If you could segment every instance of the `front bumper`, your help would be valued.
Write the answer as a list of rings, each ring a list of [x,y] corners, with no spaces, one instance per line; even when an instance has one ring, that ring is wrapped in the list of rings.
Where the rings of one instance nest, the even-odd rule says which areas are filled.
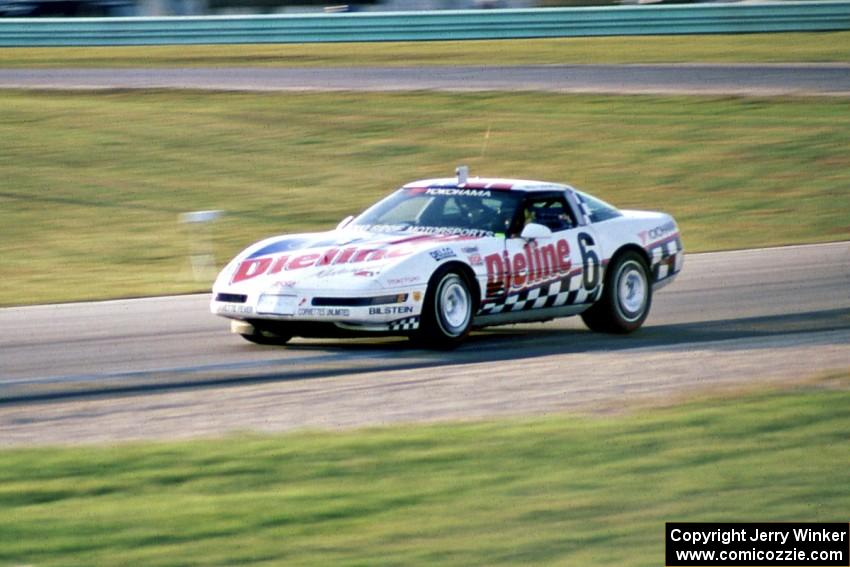
[[[342,291],[287,289],[277,289],[258,292],[238,293],[234,290],[214,290],[210,308],[213,314],[239,321],[257,321],[331,323],[343,329],[370,331],[404,331],[417,329],[424,299],[425,288],[415,288],[362,292],[353,295],[351,291]]]

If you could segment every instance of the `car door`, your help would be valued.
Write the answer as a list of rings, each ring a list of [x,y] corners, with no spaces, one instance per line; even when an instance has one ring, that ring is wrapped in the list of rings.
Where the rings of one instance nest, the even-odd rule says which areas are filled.
[[[501,258],[487,258],[488,280],[487,297],[482,304],[481,314],[505,313],[589,303],[595,300],[601,289],[601,267],[599,247],[592,227],[580,221],[562,191],[529,193],[518,211],[505,240],[505,248]],[[523,233],[529,225],[537,225],[530,229]]]

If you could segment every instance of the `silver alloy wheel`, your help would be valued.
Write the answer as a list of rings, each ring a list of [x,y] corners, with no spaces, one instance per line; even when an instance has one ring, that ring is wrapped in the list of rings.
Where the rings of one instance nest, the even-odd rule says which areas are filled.
[[[438,288],[436,300],[437,319],[442,329],[446,335],[454,337],[460,336],[466,331],[472,314],[471,309],[472,301],[467,287],[463,281],[457,274],[449,273],[441,281]]]
[[[635,321],[641,317],[646,307],[648,296],[648,285],[645,271],[639,263],[632,259],[622,264],[617,282],[617,304],[623,318],[630,322]]]

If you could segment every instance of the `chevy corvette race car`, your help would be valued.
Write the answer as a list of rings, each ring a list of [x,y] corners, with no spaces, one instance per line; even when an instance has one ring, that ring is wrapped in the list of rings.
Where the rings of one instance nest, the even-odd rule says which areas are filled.
[[[653,291],[671,282],[683,266],[683,249],[675,219],[665,213],[622,210],[566,185],[536,181],[470,177],[464,168],[458,168],[458,177],[417,181],[407,184],[356,217],[345,218],[334,231],[271,237],[248,247],[225,267],[214,284],[210,311],[231,320],[232,331],[257,344],[283,344],[294,336],[322,337],[369,333],[410,336],[432,346],[450,349],[460,344],[473,328],[580,315],[591,330],[625,334],[641,327],[650,309]]]

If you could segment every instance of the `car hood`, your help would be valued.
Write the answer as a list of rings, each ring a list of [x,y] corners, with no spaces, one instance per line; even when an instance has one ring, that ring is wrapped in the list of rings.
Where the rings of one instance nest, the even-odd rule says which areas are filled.
[[[249,247],[232,260],[219,276],[214,288],[244,293],[259,288],[304,286],[313,289],[348,289],[381,288],[385,286],[387,276],[394,275],[396,281],[405,280],[411,283],[418,282],[418,277],[404,274],[402,279],[398,272],[415,273],[420,255],[440,250],[450,245],[476,239],[463,236],[409,232],[377,233],[355,228],[324,232],[277,236],[259,242]],[[433,263],[439,256],[428,256]]]

